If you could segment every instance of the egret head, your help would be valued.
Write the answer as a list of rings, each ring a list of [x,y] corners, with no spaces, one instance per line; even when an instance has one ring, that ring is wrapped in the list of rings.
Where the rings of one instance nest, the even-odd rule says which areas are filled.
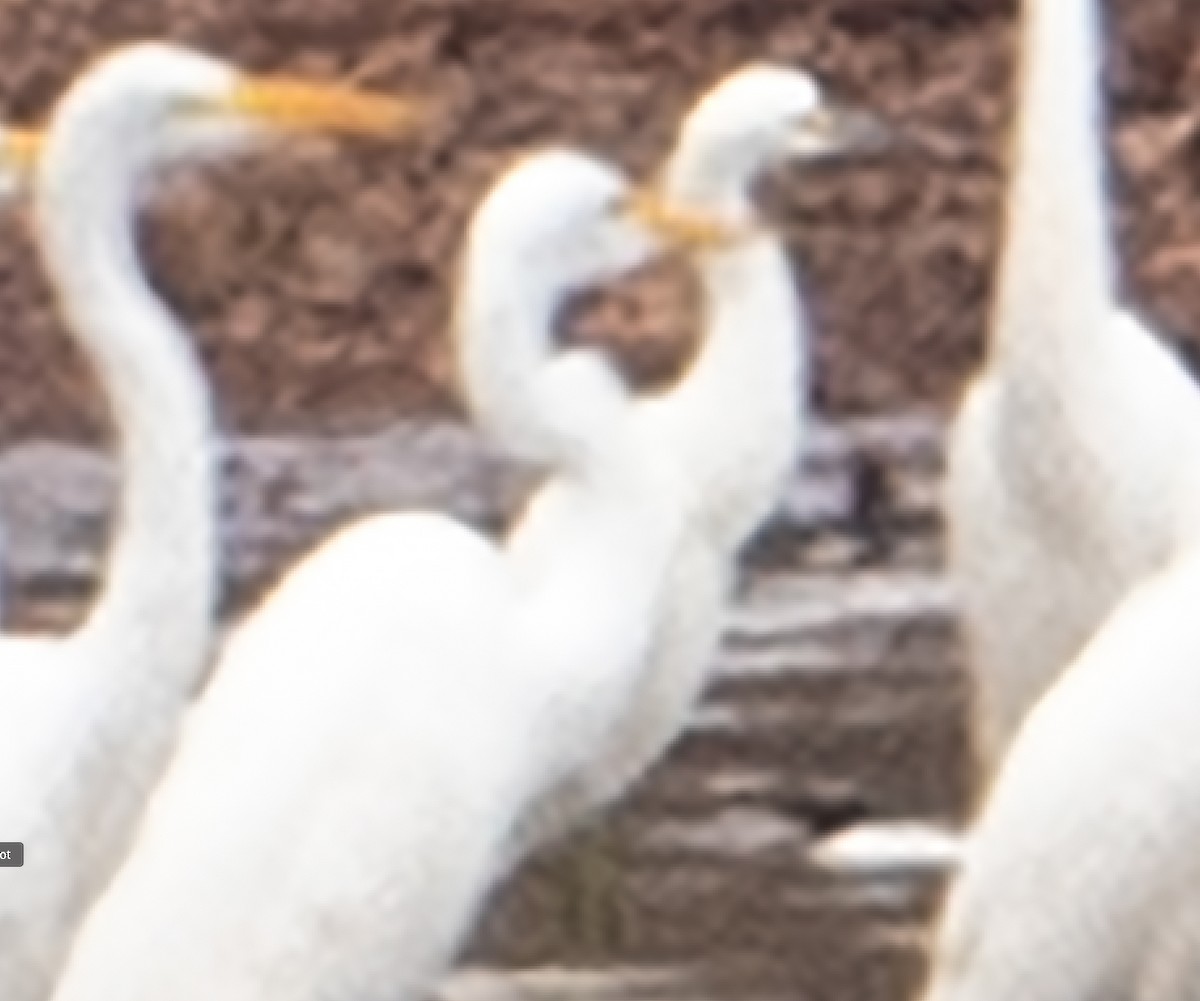
[[[833,106],[824,98],[817,82],[803,71],[770,65],[752,65],[728,76],[705,94],[683,121],[667,174],[666,185],[672,194],[693,201],[739,195],[748,198],[748,190],[761,171],[792,161],[808,161],[879,146],[884,139],[883,127],[866,113]]]
[[[586,464],[600,455],[630,401],[627,386],[598,351],[580,348],[554,352],[554,313],[573,294],[611,282],[669,248],[693,243],[708,231],[698,213],[676,212],[651,193],[636,191],[616,168],[581,153],[557,148],[530,156],[505,173],[482,200],[472,219],[465,249],[454,327],[459,371],[468,400],[480,424],[512,452],[553,467]]]
[[[398,131],[414,118],[414,108],[398,101],[345,88],[246,75],[227,63],[173,44],[141,43],[116,50],[78,78],[61,99],[53,115],[46,153],[49,160],[62,145],[72,145],[75,153],[90,149],[92,166],[131,175],[166,161],[228,155],[273,133],[330,130],[378,134]]]
[[[582,153],[555,149],[529,156],[505,173],[486,196],[474,216],[468,241],[467,267],[478,270],[502,261],[506,273],[515,276],[535,295],[539,292],[554,298],[607,282],[651,259],[663,245],[658,235],[631,208],[631,191],[627,180],[615,169]]]

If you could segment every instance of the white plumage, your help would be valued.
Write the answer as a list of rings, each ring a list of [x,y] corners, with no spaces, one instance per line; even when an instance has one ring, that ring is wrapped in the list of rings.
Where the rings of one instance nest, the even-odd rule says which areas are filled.
[[[658,609],[653,644],[634,697],[592,761],[543,803],[545,829],[550,832],[617,796],[651,765],[680,731],[711,670],[740,548],[771,510],[799,458],[807,381],[804,354],[805,327],[792,270],[781,242],[760,219],[751,199],[753,185],[767,169],[837,154],[874,140],[873,126],[863,114],[835,111],[824,104],[815,81],[801,71],[756,64],[729,75],[703,96],[684,121],[659,183],[666,204],[710,224],[709,246],[695,254],[706,310],[702,343],[698,357],[675,388],[636,405],[636,434],[663,465],[673,468],[687,496],[688,522],[671,557],[663,601]]]
[[[529,549],[509,554],[454,521],[431,515],[384,515],[349,527],[302,562],[233,637],[148,812],[133,853],[85,925],[56,996],[61,1001],[89,998],[372,999],[417,998],[447,963],[492,882],[524,847],[519,824],[541,792],[589,759],[612,717],[627,705],[641,665],[679,515],[673,476],[632,440],[627,392],[609,368],[592,354],[549,360],[550,324],[566,293],[624,271],[648,257],[656,242],[624,213],[624,182],[610,170],[573,153],[552,153],[527,161],[502,180],[475,216],[467,251],[459,337],[507,369],[523,399],[524,441],[557,472],[517,531]]]
[[[1178,360],[1132,316],[1117,307],[1099,78],[1101,38],[1094,0],[1025,0],[1023,42],[1023,76],[1015,164],[988,361],[968,395],[953,432],[947,497],[953,571],[962,590],[972,658],[978,681],[978,718],[984,770],[993,770],[1025,712],[1062,671],[1134,583],[1161,568],[1200,533],[1200,394]]]
[[[138,58],[157,62],[151,50],[107,62],[70,92],[56,111],[36,175],[34,220],[42,253],[70,329],[81,343],[113,409],[123,472],[121,503],[103,589],[83,626],[66,638],[5,638],[0,646],[4,694],[0,707],[0,832],[5,840],[25,842],[25,867],[0,870],[0,995],[8,1001],[43,999],[84,908],[116,864],[142,803],[165,760],[180,714],[207,661],[213,626],[216,551],[212,440],[206,386],[182,330],[144,280],[133,249],[134,198],[147,146],[132,140],[138,118],[158,109],[151,95],[141,95],[126,71]],[[201,63],[187,69],[204,79],[218,70]]]
[[[1130,1001],[1186,1001],[1196,996],[1196,973],[1200,966],[1200,859],[1195,848],[1200,838],[1200,621],[1200,559],[1193,553],[1134,589],[1034,709],[1016,736],[967,848],[962,876],[951,891],[934,957],[934,970],[926,1001],[1076,1001],[1087,998],[1121,998]]]
[[[1179,361],[1138,319],[1117,305],[1100,81],[1101,42],[1095,0],[1024,0],[1022,34],[1022,70],[1013,177],[986,363],[964,400],[952,432],[946,493],[951,568],[961,595],[976,694],[976,745],[985,788],[1023,718],[1132,587],[1200,539],[1200,392]],[[956,864],[956,834],[904,825],[852,830],[823,844],[817,859],[830,867],[869,870]]]
[[[143,277],[135,251],[134,214],[141,181],[157,163],[195,153],[237,148],[251,138],[252,105],[279,92],[244,93],[237,73],[205,57],[162,45],[127,48],[98,65],[70,89],[55,111],[36,170],[34,221],[45,263],[67,321],[98,375],[113,411],[123,471],[120,508],[103,590],[81,628],[66,638],[5,638],[0,646],[0,758],[0,838],[25,842],[24,867],[0,869],[0,996],[7,1001],[32,1001],[45,997],[84,910],[119,862],[146,797],[167,758],[184,707],[208,662],[213,632],[216,548],[213,446],[206,386],[184,333]]]
[[[675,735],[707,672],[736,549],[766,512],[794,460],[802,383],[793,285],[784,255],[769,233],[756,232],[747,190],[761,169],[783,159],[832,151],[846,141],[803,74],[758,67],[720,86],[685,123],[661,196],[667,221],[677,212],[725,236],[701,265],[712,304],[708,342],[692,374],[671,394],[635,407],[607,365],[586,350],[549,359],[551,321],[565,292],[615,276],[649,254],[649,243],[615,218],[623,188],[562,153],[515,170],[481,208],[472,227],[457,327],[464,386],[483,425],[505,445],[555,472],[500,554],[460,525],[430,516],[391,516],[353,526],[301,564],[231,642],[126,866],[87,924],[60,990],[59,1001],[99,996],[205,998],[413,997],[445,963],[493,878],[510,860],[624,789]],[[340,853],[347,857],[314,877],[311,862]],[[302,831],[302,855],[285,848]],[[338,934],[317,936],[320,923],[333,924]]]
[[[449,958],[494,877],[516,856],[624,788],[672,738],[704,677],[736,548],[765,512],[793,462],[801,387],[792,281],[781,251],[765,233],[711,253],[704,266],[714,296],[710,341],[694,374],[669,396],[635,408],[609,368],[591,351],[548,358],[551,321],[565,292],[613,276],[649,254],[650,243],[613,219],[623,190],[614,177],[559,153],[518,167],[495,191],[473,222],[459,304],[458,345],[466,389],[481,421],[502,443],[555,471],[501,553],[461,526],[434,517],[390,516],[351,527],[301,564],[233,639],[153,806],[130,859],[87,923],[57,997],[62,1001],[96,997],[213,996],[226,998],[409,997],[424,989]],[[800,74],[760,69],[740,76],[686,125],[666,183],[665,204],[735,232],[754,221],[745,192],[759,169],[812,141],[830,149],[842,141],[830,128],[816,140],[818,100],[813,84]],[[314,875],[317,857],[334,860]]]

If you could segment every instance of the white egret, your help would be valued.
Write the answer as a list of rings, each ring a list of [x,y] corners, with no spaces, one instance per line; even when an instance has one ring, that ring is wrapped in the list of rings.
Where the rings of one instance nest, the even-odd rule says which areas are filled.
[[[80,629],[65,637],[5,637],[0,643],[0,761],[0,839],[25,843],[24,867],[0,869],[0,996],[7,1001],[31,1001],[45,997],[85,908],[119,862],[149,790],[165,763],[183,710],[210,657],[216,570],[213,434],[205,384],[185,334],[143,277],[135,251],[134,214],[141,182],[158,161],[241,146],[269,127],[340,126],[383,127],[394,114],[390,103],[345,91],[252,81],[219,62],[179,49],[149,44],[123,49],[84,74],[68,91],[53,114],[34,176],[34,223],[44,261],[68,323],[101,383],[112,409],[122,464],[121,502],[103,589]]]
[[[985,787],[1027,710],[1070,662],[1131,586],[1200,539],[1200,393],[1178,359],[1137,318],[1118,307],[1100,86],[1101,34],[1095,0],[1024,0],[1015,158],[987,359],[964,401],[951,435],[947,496],[951,570],[960,589],[976,692],[976,746]],[[856,829],[824,844],[818,859],[835,868],[902,868],[955,863],[961,847],[950,832],[880,824],[876,829]]]
[[[1200,837],[1200,622],[1200,559],[1195,551],[1134,588],[1027,717],[1003,763],[968,844],[962,874],[950,892],[935,953],[928,1001],[1076,1001],[1087,998],[1122,998],[1131,1001],[1189,1001],[1196,996],[1196,972],[1200,965],[1200,859],[1195,848]]]
[[[130,859],[87,923],[62,984],[59,1001],[106,996],[247,996],[268,989],[278,998],[413,996],[442,968],[494,876],[512,858],[623,788],[672,738],[707,671],[735,549],[764,511],[793,461],[801,386],[791,277],[776,243],[755,225],[744,190],[772,160],[829,150],[843,141],[807,76],[765,69],[743,74],[682,136],[697,197],[673,205],[674,191],[636,203],[641,217],[684,243],[710,242],[716,300],[698,380],[654,403],[633,408],[609,369],[591,352],[571,352],[549,362],[550,320],[566,290],[606,278],[645,252],[646,238],[613,223],[620,186],[568,180],[562,158],[526,165],[504,182],[475,219],[459,307],[459,350],[466,387],[478,416],[501,442],[555,472],[499,554],[473,533],[442,519],[408,515],[377,519],[350,528],[302,563],[234,639],[155,801]],[[759,370],[746,361],[724,381],[722,367],[765,342],[774,348]],[[772,467],[753,471],[748,490],[730,481],[759,447]],[[745,449],[724,467],[706,455],[705,445]],[[317,920],[336,923],[341,935],[321,936]],[[749,141],[754,154],[743,161],[738,145]]]
[[[613,372],[592,352],[549,359],[552,323],[567,294],[625,271],[649,257],[659,242],[625,207],[626,184],[613,170],[577,154],[555,151],[528,160],[502,179],[475,214],[466,254],[459,324],[465,359],[493,356],[527,395],[513,419],[530,453],[555,471],[529,514],[556,543],[518,557],[450,519],[424,514],[384,515],[350,526],[300,563],[232,638],[147,811],[134,849],[83,927],[55,997],[60,1001],[88,998],[389,999],[421,997],[449,960],[490,886],[519,853],[522,817],[543,790],[587,760],[636,685],[669,552],[678,529],[681,492],[668,469],[637,443],[626,390]]]
[[[798,460],[806,398],[805,325],[787,252],[754,207],[751,188],[765,171],[876,145],[883,131],[864,114],[830,106],[814,80],[801,70],[754,64],[729,75],[705,94],[684,120],[661,178],[659,207],[691,232],[706,311],[702,346],[694,363],[673,388],[636,406],[637,435],[681,483],[688,497],[688,523],[671,558],[663,601],[652,613],[656,620],[653,645],[633,697],[600,748],[582,769],[541,803],[541,828],[549,834],[620,794],[654,762],[679,731],[710,673],[741,545],[769,513]],[[503,400],[505,388],[498,378],[491,390]]]
[[[1101,41],[1095,0],[1025,0],[1022,47],[1023,75],[1017,126],[1016,155],[987,363],[967,396],[953,432],[948,487],[952,567],[961,590],[977,683],[980,747],[985,773],[994,769],[1025,712],[1073,658],[1134,582],[1158,570],[1200,536],[1200,394],[1177,358],[1132,316],[1118,309],[1100,88]]]

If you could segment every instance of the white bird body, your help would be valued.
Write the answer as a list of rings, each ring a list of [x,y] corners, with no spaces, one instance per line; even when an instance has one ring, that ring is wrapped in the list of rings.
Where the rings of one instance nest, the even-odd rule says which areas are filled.
[[[136,846],[80,936],[55,999],[259,998],[267,989],[273,1000],[411,998],[446,964],[493,880],[520,855],[623,790],[675,735],[707,672],[736,548],[765,512],[794,458],[798,392],[794,292],[783,254],[764,234],[710,255],[706,268],[716,291],[711,342],[691,379],[660,402],[635,407],[609,367],[588,350],[549,359],[551,324],[564,290],[617,274],[634,261],[614,234],[503,246],[483,235],[495,223],[508,239],[546,214],[579,220],[579,208],[555,203],[553,183],[530,170],[522,199],[492,200],[475,216],[459,308],[459,359],[474,413],[501,444],[554,472],[501,550],[449,539],[465,532],[442,521],[376,521],[343,532],[292,573],[231,643],[150,810]],[[818,98],[807,77],[785,75],[783,105],[743,171],[719,171],[720,193],[741,206],[753,174],[791,139],[799,139]],[[312,828],[310,855],[363,857],[313,884],[280,854],[294,831]],[[277,733],[270,722],[301,684],[317,693],[301,700],[335,719]],[[350,546],[368,563],[390,561],[396,579],[362,610],[358,590],[372,575],[336,554]],[[281,787],[272,761],[253,750],[269,740],[293,747]],[[353,763],[334,785],[316,766],[323,755]],[[249,852],[261,861],[222,876],[223,859]],[[309,797],[276,806],[274,790],[303,784]],[[455,546],[465,558],[439,567],[429,588],[430,563]],[[358,792],[353,805],[335,792],[347,784]],[[352,672],[333,668],[351,658],[362,661]],[[338,817],[313,823],[337,803]],[[750,282],[743,297],[728,285]],[[764,413],[783,426],[764,429]]]
[[[235,634],[149,810],[131,857],[90,918],[56,998],[144,997],[258,999],[419,997],[449,962],[492,884],[527,848],[521,835],[525,811],[547,783],[587,762],[600,733],[627,702],[645,651],[645,626],[622,612],[662,579],[646,561],[671,526],[620,512],[605,521],[589,515],[562,573],[527,574],[478,535],[444,518],[404,514],[363,521],[328,542],[287,577],[266,607]],[[325,628],[296,631],[300,614]],[[626,604],[610,601],[613,587],[630,597]]]
[[[706,253],[699,265],[710,315],[700,360],[675,391],[639,404],[637,419],[650,451],[672,468],[690,497],[687,526],[672,557],[652,650],[635,696],[609,740],[609,751],[597,757],[583,777],[585,805],[560,811],[579,815],[613,800],[654,763],[682,728],[711,673],[735,577],[738,551],[775,505],[798,459],[805,386],[801,358],[803,330],[791,269],[776,238],[764,234],[739,247]]]
[[[654,447],[681,467],[695,492],[699,532],[727,554],[737,550],[774,508],[799,458],[807,383],[804,350],[808,334],[796,290],[796,279],[779,238],[765,231],[728,248],[710,250],[697,261],[708,315],[702,351],[695,365],[675,390],[639,405],[639,418]],[[668,187],[669,197],[682,198]]]
[[[47,266],[72,329],[90,357],[113,409],[124,469],[120,512],[104,590],[81,629],[64,638],[6,638],[0,642],[4,695],[0,706],[0,838],[25,843],[24,867],[0,870],[0,995],[8,1001],[42,999],[87,903],[115,866],[150,787],[166,759],[175,726],[210,655],[216,570],[215,507],[209,409],[203,380],[183,333],[145,282],[132,249],[133,179],[121,170],[132,150],[122,150],[102,89],[73,91],[55,115],[35,184],[35,223]]]
[[[1195,996],[1195,978],[1200,965],[1200,853],[1200,746],[1194,737],[1200,727],[1200,559],[1193,553],[1135,588],[1032,711],[1020,729],[968,845],[965,865],[946,905],[927,1001],[995,1001],[1017,997],[1031,1001],[1075,1001],[1086,998],[1123,998],[1132,1001],[1185,1001]]]
[[[965,401],[952,434],[947,493],[953,571],[960,586],[976,675],[982,759],[987,773],[994,769],[1025,712],[1073,658],[1131,586],[1197,540],[1200,519],[1200,394],[1175,356],[1116,302],[1114,257],[1107,204],[1099,75],[1100,37],[1094,0],[1026,0],[1023,37],[1024,76],[1017,128],[1017,153],[988,360]]]
[[[1022,37],[1023,80],[1018,111],[1016,156],[987,362],[964,398],[950,441],[946,496],[951,570],[960,593],[976,691],[976,748],[985,788],[1025,715],[1133,586],[1200,541],[1200,392],[1175,355],[1131,313],[1116,304],[1115,259],[1108,208],[1100,88],[1100,34],[1094,0],[1025,0]],[[833,869],[895,869],[928,865],[927,844],[953,866],[955,835],[935,829],[915,841],[907,825],[882,825],[873,831],[857,828],[822,843],[816,860]]]
[[[520,766],[534,737],[514,666],[497,656],[511,595],[492,546],[446,519],[406,515],[373,518],[339,534],[290,574],[268,607],[339,627],[298,632],[288,615],[255,615],[235,634],[222,658],[221,668],[192,717],[166,779],[155,795],[130,858],[90,919],[56,997],[262,998],[363,998],[416,996],[455,944],[493,872],[522,793]],[[339,961],[342,943],[350,944],[352,962]],[[347,594],[344,573],[363,585]],[[397,648],[396,627],[404,629],[404,645]]]
[[[84,927],[55,997],[60,1001],[94,998],[356,999],[417,998],[447,964],[494,880],[527,848],[526,817],[543,790],[586,762],[632,696],[653,624],[644,611],[657,603],[680,515],[671,474],[629,440],[628,396],[609,368],[588,352],[549,362],[549,322],[566,290],[628,269],[649,254],[650,239],[623,235],[593,256],[579,238],[580,271],[564,255],[565,242],[538,251],[539,213],[549,213],[566,241],[588,218],[555,197],[555,187],[583,171],[589,205],[607,206],[622,189],[615,175],[575,156],[549,154],[512,172],[475,217],[461,330],[467,346],[522,366],[513,373],[530,450],[560,461],[506,550],[440,516],[405,514],[370,519],[338,534],[299,565],[233,637],[152,802],[134,849]],[[547,274],[513,286],[511,279],[538,260],[554,260]],[[533,225],[533,247],[511,233]]]
[[[1082,383],[1059,395],[1048,385],[983,382],[971,393],[955,438],[950,494],[958,571],[979,678],[985,759],[995,765],[1026,712],[1134,584],[1164,566],[1177,553],[1200,539],[1200,398],[1176,360],[1130,317],[1115,315],[1089,332],[1094,337],[1072,378]]]
[[[47,995],[84,911],[119,863],[150,791],[167,760],[183,711],[209,662],[213,637],[217,556],[214,451],[206,385],[185,334],[146,282],[136,258],[134,216],[143,178],[163,159],[247,143],[253,115],[288,114],[293,125],[329,112],[314,89],[268,87],[243,93],[244,80],[228,66],[184,50],[151,44],[131,47],[103,62],[72,86],[55,111],[34,174],[34,221],[45,263],[67,319],[101,381],[113,413],[124,473],[118,519],[104,589],[81,628],[65,638],[6,638],[0,641],[0,756],[0,838],[25,843],[24,866],[0,870],[0,996],[7,1001],[39,1001]],[[344,113],[354,108],[347,92],[329,90]]]
[[[708,92],[684,121],[661,183],[667,204],[696,209],[701,217],[720,221],[732,236],[696,255],[707,314],[700,355],[673,389],[635,405],[635,435],[664,468],[671,468],[686,495],[687,521],[671,558],[651,650],[635,695],[610,733],[603,750],[542,803],[548,834],[614,799],[654,763],[679,732],[709,676],[723,624],[740,548],[772,509],[798,460],[806,387],[803,351],[806,332],[792,270],[780,240],[759,224],[751,199],[751,187],[763,171],[793,157],[830,152],[840,137],[822,136],[828,147],[805,135],[806,118],[821,104],[817,88],[804,73],[754,65],[731,75]]]

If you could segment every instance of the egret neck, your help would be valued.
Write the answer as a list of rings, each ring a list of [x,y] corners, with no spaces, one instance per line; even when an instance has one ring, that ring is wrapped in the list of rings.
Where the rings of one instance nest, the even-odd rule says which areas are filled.
[[[163,684],[178,689],[178,679],[168,670],[147,671],[144,660],[152,651],[127,649],[130,636],[143,643],[161,633],[170,647],[159,651],[168,660],[185,657],[192,669],[200,670],[213,612],[217,554],[211,419],[203,377],[186,336],[147,284],[137,263],[134,228],[137,173],[118,150],[98,151],[90,144],[94,130],[55,136],[47,150],[35,204],[35,217],[49,272],[66,319],[90,358],[112,409],[123,474],[119,512],[103,590],[80,633],[100,649],[125,652],[103,666],[105,670],[138,672],[146,685],[161,675]]]

